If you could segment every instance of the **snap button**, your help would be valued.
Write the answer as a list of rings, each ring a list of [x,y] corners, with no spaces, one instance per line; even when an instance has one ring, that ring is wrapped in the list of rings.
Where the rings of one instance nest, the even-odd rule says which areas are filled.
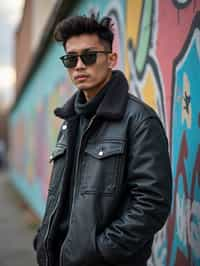
[[[66,124],[61,127],[63,128],[61,129],[66,130],[67,126]]]
[[[103,151],[101,151],[103,150],[99,151],[98,155],[101,156],[103,156]]]
[[[49,159],[50,163],[51,161],[53,158],[53,157],[54,156],[50,155]]]

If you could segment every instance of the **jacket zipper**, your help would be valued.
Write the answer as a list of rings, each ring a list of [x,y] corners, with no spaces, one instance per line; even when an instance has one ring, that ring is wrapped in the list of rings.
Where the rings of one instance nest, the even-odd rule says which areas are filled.
[[[88,126],[87,127],[80,140],[80,143],[78,148],[77,157],[77,163],[75,168],[73,182],[73,186],[71,187],[74,187],[72,195],[72,199],[70,199],[69,214],[70,214],[69,223],[70,226],[71,220],[72,212],[74,200],[76,197],[77,192],[79,188],[79,181],[78,179],[77,185],[77,189],[75,189],[74,185],[75,179],[78,173],[79,164],[80,156],[80,152],[82,145],[83,138],[85,137],[85,133],[86,134],[93,123],[93,122],[96,117],[96,115],[94,115],[89,122]],[[60,253],[60,259],[59,257],[60,262],[59,265],[62,266],[62,256],[63,246],[65,245],[62,245]]]
[[[58,199],[57,199],[55,207],[52,212],[50,216],[47,230],[45,235],[44,242],[45,243],[44,247],[46,255],[46,266],[49,266],[49,260],[47,248],[48,242],[48,236],[50,228],[52,223],[52,219],[55,213],[57,208],[60,201],[60,199],[61,195],[59,195]],[[66,168],[64,168],[63,171],[64,174],[66,169]]]
[[[45,241],[49,241],[46,239],[48,238],[48,234],[50,229],[52,218],[58,206],[58,205],[60,198],[61,197],[58,197],[55,208],[53,210],[50,216],[50,217],[47,230],[45,236],[44,240],[45,244],[44,247],[46,255],[47,260],[46,261],[46,266],[50,265],[49,264],[48,262],[49,262],[48,252],[47,249],[47,244],[49,244]]]

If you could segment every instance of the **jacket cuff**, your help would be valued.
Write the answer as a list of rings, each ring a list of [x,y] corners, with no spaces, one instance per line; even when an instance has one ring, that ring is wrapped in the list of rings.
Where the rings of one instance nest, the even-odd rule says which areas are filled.
[[[100,235],[98,239],[97,237],[96,246],[96,250],[99,255],[100,258],[101,256],[101,263],[104,265],[112,266],[113,265],[117,265],[112,262],[107,260],[107,257],[110,257],[108,256],[104,257],[103,253],[104,251],[101,247],[100,239]],[[105,255],[107,255],[106,253]]]
[[[96,240],[95,247],[95,252],[94,252],[92,257],[90,257],[91,259],[90,258],[87,264],[87,266],[93,266],[95,265],[102,266],[109,265],[107,266],[111,265],[107,263],[104,258],[98,247],[97,242]]]

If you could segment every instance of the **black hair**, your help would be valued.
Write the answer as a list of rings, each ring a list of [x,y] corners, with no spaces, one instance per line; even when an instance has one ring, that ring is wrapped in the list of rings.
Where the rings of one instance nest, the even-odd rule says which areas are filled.
[[[96,34],[99,38],[100,40],[109,45],[109,49],[112,50],[113,37],[114,37],[112,30],[113,23],[112,25],[111,21],[112,21],[110,17],[103,17],[99,22],[98,19],[98,15],[93,14],[92,13],[90,17],[84,16],[72,16],[68,18],[63,19],[61,22],[59,22],[55,29],[54,33],[54,37],[57,42],[62,42],[62,43],[65,49],[65,44],[68,39],[74,36],[78,36],[82,34]]]

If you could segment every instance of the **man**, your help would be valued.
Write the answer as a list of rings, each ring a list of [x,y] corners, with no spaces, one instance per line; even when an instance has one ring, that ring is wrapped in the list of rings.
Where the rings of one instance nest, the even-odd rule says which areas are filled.
[[[169,213],[171,200],[171,172],[167,140],[161,123],[155,112],[148,106],[135,97],[128,94],[128,83],[122,72],[112,70],[117,60],[117,54],[112,51],[113,34],[111,28],[111,19],[107,17],[98,22],[94,16],[75,16],[64,20],[58,24],[55,33],[56,40],[62,42],[66,53],[61,59],[78,91],[69,99],[63,107],[55,109],[55,114],[64,121],[60,130],[56,146],[50,159],[53,164],[52,174],[49,189],[45,214],[41,225],[34,242],[34,246],[37,252],[37,258],[39,266],[82,266],[86,265],[101,266],[111,265],[122,266],[127,265],[144,266],[151,253],[151,248],[154,235],[164,224]]]

